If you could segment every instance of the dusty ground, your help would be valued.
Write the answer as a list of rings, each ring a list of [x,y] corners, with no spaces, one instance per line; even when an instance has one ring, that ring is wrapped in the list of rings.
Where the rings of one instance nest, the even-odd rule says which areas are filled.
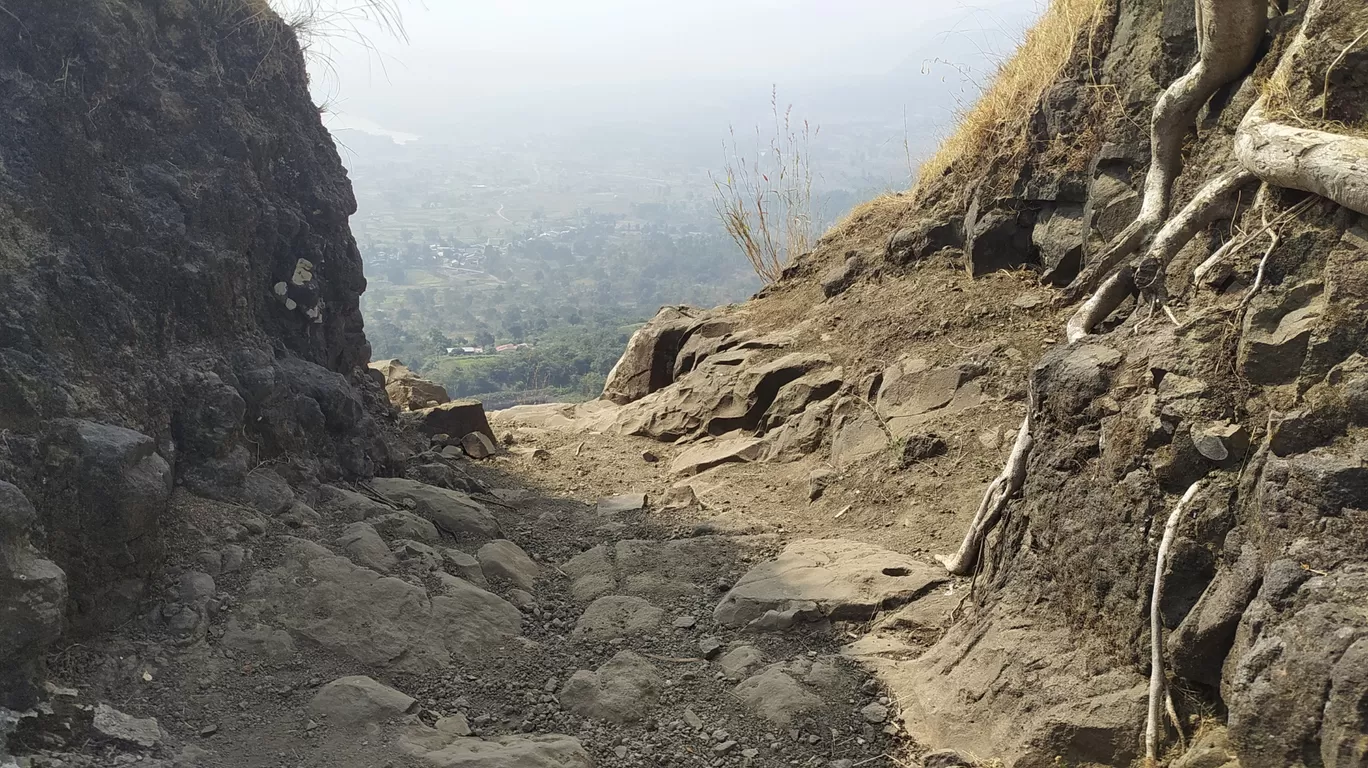
[[[308,485],[295,489],[317,515],[258,514],[247,508],[178,496],[177,527],[170,535],[165,599],[105,643],[64,647],[51,660],[57,681],[136,716],[156,717],[167,738],[151,753],[129,753],[108,745],[91,766],[123,762],[229,767],[423,765],[394,747],[399,729],[463,714],[477,736],[556,733],[578,737],[597,765],[911,766],[919,748],[893,726],[897,708],[868,669],[838,653],[874,630],[911,650],[934,642],[944,621],[908,622],[889,615],[854,623],[819,623],[786,632],[757,634],[715,626],[710,617],[719,599],[748,569],[802,538],[842,538],[891,548],[925,562],[956,547],[984,487],[998,471],[1019,420],[1028,365],[1057,340],[1062,320],[1031,275],[1005,272],[972,281],[953,265],[929,262],[907,274],[864,281],[826,302],[805,281],[736,310],[756,329],[798,329],[796,347],[827,352],[853,381],[908,354],[946,365],[990,345],[994,361],[981,405],[927,424],[949,446],[943,455],[899,467],[895,446],[841,470],[818,500],[810,500],[809,474],[831,464],[825,450],[791,463],[728,464],[684,480],[669,474],[670,460],[684,448],[643,438],[529,428],[495,414],[491,420],[505,450],[485,461],[460,460],[455,466],[491,491],[476,497],[496,516],[504,534],[542,564],[531,601],[518,597],[510,583],[491,578],[490,590],[524,606],[523,635],[480,658],[456,655],[441,673],[410,674],[369,666],[305,641],[283,659],[225,648],[221,641],[257,576],[281,565],[284,536],[302,537],[332,547],[349,520],[313,497]],[[693,593],[651,599],[665,619],[649,632],[602,642],[574,642],[570,636],[587,603],[572,596],[564,565],[594,545],[636,539],[713,541],[706,582]],[[807,688],[822,698],[822,710],[782,726],[759,717],[737,698],[737,682],[703,657],[699,641],[713,636],[727,648],[750,644],[801,680],[814,664],[840,674]],[[609,723],[570,712],[557,697],[575,670],[594,670],[624,648],[646,655],[666,682],[662,699],[634,723]],[[365,673],[418,699],[417,709],[398,721],[346,729],[313,719],[307,706],[319,687],[336,677]],[[213,608],[188,637],[166,617],[183,574],[198,569],[199,552],[235,541],[247,551],[243,569],[216,577]],[[594,510],[599,498],[644,492],[647,509],[607,518]],[[435,577],[416,562],[404,561],[389,574],[433,590]],[[951,583],[934,603],[941,620],[957,605],[966,585]],[[869,722],[861,710],[882,701],[891,709],[886,722]],[[679,504],[684,485],[692,489],[697,504]]]

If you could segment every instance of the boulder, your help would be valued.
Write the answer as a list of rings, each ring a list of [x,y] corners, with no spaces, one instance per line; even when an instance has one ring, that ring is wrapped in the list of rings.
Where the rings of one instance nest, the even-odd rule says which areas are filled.
[[[314,717],[333,725],[346,726],[355,726],[382,722],[396,718],[413,711],[418,704],[415,699],[395,689],[380,683],[369,677],[360,675],[338,678],[322,686],[309,702],[308,711]]]
[[[369,363],[369,368],[378,372],[383,376],[385,391],[391,403],[401,411],[411,411],[435,406],[450,402],[450,397],[444,387],[432,381],[417,376],[401,361],[397,359]]]
[[[745,626],[772,611],[782,612],[812,604],[820,615],[835,620],[866,620],[881,609],[900,605],[916,599],[949,579],[943,569],[874,545],[839,539],[808,539],[791,543],[778,557],[755,566],[740,579],[714,610],[714,618],[720,625]]]
[[[296,649],[293,639],[288,632],[260,624],[245,627],[235,619],[230,619],[228,625],[219,641],[222,646],[259,662],[274,663],[283,663],[292,658]]]
[[[574,673],[561,690],[559,696],[561,703],[569,710],[581,716],[621,723],[642,720],[659,699],[664,687],[664,678],[646,658],[631,651],[619,652],[596,671],[580,670]]]
[[[280,566],[257,574],[250,583],[242,607],[242,621],[268,616],[293,634],[363,664],[410,673],[432,672],[449,666],[453,654],[477,659],[496,652],[505,642],[521,632],[521,612],[506,601],[467,582],[441,573],[442,593],[431,595],[420,586],[356,565],[309,541],[283,536],[284,550]]]
[[[696,594],[714,584],[718,573],[729,570],[740,556],[750,550],[752,542],[758,544],[770,541],[770,537],[731,537],[704,535],[666,541],[625,539],[614,544],[600,544],[576,556],[562,565],[561,569],[571,580],[571,594],[578,601],[588,601],[614,592],[668,601]]]
[[[358,564],[385,574],[397,564],[397,560],[373,526],[365,522],[357,522],[348,526],[338,538],[337,543],[352,561]]]
[[[390,513],[393,509],[360,493],[330,485],[320,485],[318,492],[318,508],[325,510],[346,522],[355,522]]]
[[[1229,710],[1228,728],[1241,767],[1250,768],[1296,765],[1353,766],[1362,764],[1364,736],[1368,731],[1368,715],[1362,703],[1368,700],[1368,618],[1362,609],[1368,602],[1368,570],[1354,563],[1319,575],[1296,574],[1297,563],[1291,562],[1292,580],[1276,575],[1272,565],[1266,572],[1258,597],[1244,615],[1239,632],[1246,643],[1237,642],[1221,691]]]
[[[688,437],[716,436],[730,432],[756,430],[783,386],[814,371],[831,366],[829,356],[790,352],[773,359],[768,349],[755,349],[743,343],[728,351],[713,354],[669,387],[655,392],[603,416],[591,424],[597,429],[670,441]]]
[[[1254,308],[1247,313],[1238,351],[1238,363],[1242,372],[1252,384],[1278,384],[1291,382],[1300,374],[1313,333],[1326,310],[1324,298],[1308,299],[1304,306],[1287,312],[1281,304],[1260,306],[1256,303]]]
[[[441,537],[435,525],[428,520],[408,512],[392,512],[371,519],[367,522],[383,537],[388,540],[409,539],[427,542],[437,542]]]
[[[741,645],[730,650],[716,661],[723,674],[730,678],[741,678],[747,676],[749,672],[765,660],[765,655],[760,649],[750,645]]]
[[[880,453],[888,446],[890,439],[879,416],[870,410],[867,404],[855,397],[844,397],[835,405],[831,422],[831,458],[837,468],[842,470]]]
[[[759,425],[762,430],[769,431],[774,429],[803,413],[811,403],[824,400],[835,394],[841,388],[843,373],[841,368],[816,370],[784,385],[778,392],[769,407],[765,412]]]
[[[495,436],[489,425],[482,403],[474,400],[454,400],[434,407],[422,408],[402,415],[401,420],[414,428],[420,433],[430,437],[441,434],[452,435],[466,435],[472,432],[479,432],[493,441]]]
[[[44,489],[41,505],[48,552],[67,575],[73,608],[68,617],[78,630],[108,628],[134,616],[139,599],[161,554],[160,518],[168,506],[174,477],[170,466],[158,453],[153,438],[121,427],[74,419],[52,421],[40,448],[45,456]]]
[[[785,672],[777,665],[743,681],[736,686],[734,693],[744,706],[758,716],[778,726],[787,726],[796,718],[818,710],[823,706],[822,700]]]
[[[119,742],[125,745],[151,750],[161,742],[161,731],[156,718],[135,718],[103,703],[95,705],[93,714],[92,729],[97,738]]]
[[[459,736],[417,724],[406,730],[400,737],[398,743],[402,752],[433,768],[593,768],[594,763],[576,738],[561,735],[507,736],[490,739]]]
[[[1039,259],[1044,270],[1042,279],[1056,285],[1067,285],[1077,274],[1081,266],[1084,241],[1083,208],[1080,204],[1062,203],[1042,210],[1032,231],[1031,239],[1039,255]]]
[[[976,196],[965,217],[963,230],[965,234],[964,248],[972,273],[977,276],[1003,269],[1009,269],[1034,261],[1034,249],[1030,239],[1035,222],[1030,214],[989,203],[984,203]]]
[[[851,253],[841,264],[831,268],[822,277],[821,284],[824,296],[830,298],[842,293],[853,284],[860,273],[863,265],[858,254]]]
[[[959,413],[980,403],[982,391],[980,385],[974,381],[982,371],[982,367],[968,364],[936,368],[920,358],[907,358],[885,369],[879,389],[873,404],[894,438],[905,438],[920,431],[923,425],[936,416]]]
[[[1245,609],[1256,593],[1262,578],[1259,551],[1254,545],[1245,544],[1234,564],[1219,571],[1167,641],[1168,653],[1174,674],[1213,687],[1219,687],[1225,658],[1233,645],[1237,628]]]
[[[540,573],[540,568],[522,549],[512,542],[504,539],[499,539],[483,544],[476,554],[483,573],[487,577],[495,577],[504,579],[525,590],[532,589]]]
[[[819,450],[831,423],[835,406],[834,397],[809,403],[796,417],[787,418],[783,424],[766,435],[767,449],[765,460],[779,462],[796,461]]]
[[[636,401],[671,384],[674,379],[675,362],[685,335],[697,321],[697,311],[683,306],[668,306],[660,309],[652,319],[632,334],[622,355],[607,376],[602,395],[603,399],[622,405]]]
[[[661,624],[665,612],[639,597],[616,595],[609,595],[593,600],[577,622],[570,636],[573,642],[597,641],[604,642],[619,638],[652,632]]]
[[[475,459],[484,459],[495,455],[499,449],[492,439],[480,432],[471,432],[461,438],[461,450],[468,456]]]
[[[606,516],[613,516],[629,512],[639,511],[646,508],[647,500],[647,494],[638,492],[599,498],[596,504],[596,510],[598,514]]]
[[[809,487],[809,501],[815,501],[821,497],[829,486],[837,479],[838,475],[834,470],[827,468],[819,468],[810,472],[808,477]]]
[[[275,516],[289,509],[296,497],[289,485],[279,474],[269,467],[259,467],[246,474],[238,495],[243,504],[266,516]]]
[[[476,557],[454,549],[449,548],[442,550],[442,557],[447,569],[454,575],[483,588],[488,586],[487,581],[479,561]]]
[[[0,480],[0,618],[0,708],[25,710],[37,703],[41,688],[41,661],[48,645],[59,637],[63,627],[67,596],[65,574],[58,566],[40,556],[30,543],[30,532],[37,515],[27,498],[13,485]]]
[[[371,482],[372,487],[386,498],[413,503],[417,514],[430,521],[441,530],[460,540],[482,541],[499,538],[501,533],[497,520],[486,508],[463,493],[433,486],[402,478],[374,478]]]
[[[893,264],[904,265],[927,258],[941,249],[949,247],[959,247],[964,243],[954,223],[935,220],[929,217],[916,219],[911,225],[897,230],[891,235],[886,247],[886,258]]]

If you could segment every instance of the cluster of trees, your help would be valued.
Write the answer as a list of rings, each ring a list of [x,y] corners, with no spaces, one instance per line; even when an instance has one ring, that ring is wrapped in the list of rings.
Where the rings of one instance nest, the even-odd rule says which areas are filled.
[[[579,323],[559,325],[541,332],[534,345],[497,354],[459,355],[448,354],[447,349],[463,345],[464,339],[454,339],[433,328],[401,340],[402,331],[391,323],[382,323],[369,332],[378,359],[400,357],[421,375],[443,385],[453,397],[490,397],[502,393],[515,400],[520,393],[528,393],[527,400],[581,400],[594,398],[601,392],[606,376],[621,354],[631,333],[643,319],[603,312],[580,318]],[[481,345],[490,348],[492,343]]]

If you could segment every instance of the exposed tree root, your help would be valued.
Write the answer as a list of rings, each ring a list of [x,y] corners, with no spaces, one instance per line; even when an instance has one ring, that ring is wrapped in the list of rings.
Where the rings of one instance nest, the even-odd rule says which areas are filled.
[[[1157,101],[1151,116],[1151,162],[1145,181],[1140,211],[1135,221],[1118,235],[1102,254],[1079,275],[1066,291],[1066,298],[1072,301],[1093,290],[1114,269],[1139,249],[1167,218],[1171,207],[1172,186],[1181,169],[1183,143],[1201,108],[1217,89],[1243,74],[1255,56],[1266,25],[1266,0],[1196,0],[1199,59],[1189,71],[1170,85]]]
[[[1329,199],[1361,214],[1368,214],[1368,139],[1282,124],[1268,115],[1268,96],[1264,93],[1242,119],[1235,138],[1235,154],[1241,164],[1268,184],[1312,193]],[[1293,77],[1292,69],[1308,41],[1307,28],[1315,28],[1326,5],[1326,0],[1311,0],[1307,3],[1301,27],[1281,59],[1272,77],[1273,82]]]
[[[1028,412],[1018,431],[1016,440],[1002,472],[988,487],[967,533],[958,551],[952,556],[937,555],[936,559],[952,574],[963,576],[974,572],[986,537],[996,525],[1010,497],[1023,486],[1026,475],[1027,461],[1033,442],[1031,431],[1033,403],[1028,402]]]
[[[1266,106],[1261,98],[1246,114],[1236,134],[1235,150],[1238,161],[1267,184],[1315,193],[1361,214],[1368,214],[1368,139],[1285,125],[1271,120],[1265,114]]]
[[[1253,174],[1240,166],[1226,171],[1214,178],[1199,190],[1189,202],[1160,229],[1150,246],[1146,258],[1155,259],[1163,266],[1167,266],[1183,247],[1214,221],[1232,216],[1234,212],[1236,194],[1240,188],[1255,178]]]
[[[1163,593],[1163,577],[1167,562],[1168,554],[1180,523],[1183,510],[1195,495],[1200,486],[1200,480],[1190,486],[1175,506],[1166,523],[1156,559],[1156,567],[1150,606],[1151,634],[1151,670],[1146,731],[1146,761],[1148,766],[1158,766],[1159,731],[1166,698],[1167,689],[1163,653],[1163,630],[1160,606]]]
[[[1075,313],[1066,324],[1066,337],[1069,344],[1076,343],[1091,333],[1092,329],[1114,311],[1130,296],[1136,291],[1132,270],[1126,267],[1114,273]]]

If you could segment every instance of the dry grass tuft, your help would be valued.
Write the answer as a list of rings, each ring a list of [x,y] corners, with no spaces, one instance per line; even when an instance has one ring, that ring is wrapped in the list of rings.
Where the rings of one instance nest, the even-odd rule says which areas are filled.
[[[750,160],[739,150],[734,130],[728,144],[724,144],[725,168],[723,178],[713,177],[715,189],[714,206],[727,232],[738,245],[756,273],[767,283],[777,282],[790,261],[812,249],[815,229],[812,192],[813,175],[810,163],[810,138],[814,132],[806,121],[794,122],[791,106],[780,112],[776,90],[772,90],[771,107],[774,123],[771,134],[765,142],[757,126],[755,154]]]
[[[379,57],[379,50],[371,37],[376,34],[391,35],[400,40],[407,40],[398,0],[212,0],[220,17],[230,22],[229,34],[249,32],[264,40],[266,53],[253,79],[278,69],[274,54],[292,49],[290,45],[281,45],[283,35],[291,33],[305,57],[331,77],[335,77],[333,54],[339,45],[357,45]]]
[[[1046,12],[1029,32],[1015,54],[998,69],[992,81],[972,107],[963,113],[954,132],[920,168],[919,179],[923,181],[936,179],[952,171],[961,160],[972,159],[975,169],[985,169],[1004,158],[1018,156],[1026,150],[1026,123],[1046,89],[1057,79],[1071,59],[1081,35],[1090,35],[1102,14],[1104,0],[1051,0]]]

